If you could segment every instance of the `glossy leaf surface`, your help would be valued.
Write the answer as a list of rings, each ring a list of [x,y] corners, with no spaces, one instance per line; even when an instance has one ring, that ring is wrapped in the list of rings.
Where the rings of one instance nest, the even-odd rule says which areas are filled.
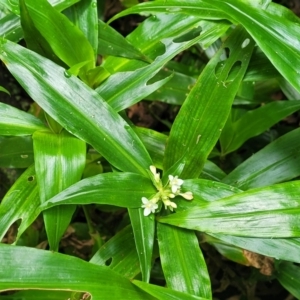
[[[40,212],[39,208],[40,204],[39,194],[37,185],[35,173],[34,166],[32,166],[23,173],[6,194],[2,201],[0,205],[0,241],[1,241],[9,228],[14,222],[21,219],[22,222],[18,230],[18,234],[17,239],[18,239],[28,226],[36,219]]]
[[[281,74],[300,92],[300,85],[297,79],[300,72],[300,52],[299,35],[300,23],[298,18],[285,8],[274,3],[270,3],[266,9],[259,7],[254,7],[245,2],[236,0],[220,1],[219,0],[212,2],[208,0],[203,1],[214,6],[227,14],[237,22],[241,24],[251,35],[257,44]]]
[[[279,282],[294,296],[299,299],[300,298],[299,283],[300,271],[299,266],[297,266],[289,262],[279,262],[276,269],[277,271],[277,275],[276,277]]]
[[[300,255],[299,251],[300,243],[300,238],[290,238],[286,239],[278,238],[274,239],[266,238],[261,238],[241,237],[233,236],[222,234],[209,234],[227,244],[239,247],[257,253],[277,259],[287,260],[299,263],[300,261]]]
[[[32,140],[30,136],[25,136],[21,137],[0,137],[0,150],[1,148],[0,157],[0,167],[13,168],[26,168],[33,164],[33,149]]]
[[[299,203],[298,190],[300,186],[300,181],[294,181],[286,183],[247,191],[248,192],[239,193],[223,199],[211,202],[203,202],[192,208],[175,214],[160,218],[159,221],[165,223],[189,229],[192,229],[209,233],[219,233],[237,236],[260,237],[264,238],[269,237],[277,238],[300,237],[300,225],[298,216],[299,210]]]
[[[254,44],[250,39],[247,33],[241,28],[236,28],[216,55],[209,61],[181,108],[173,124],[167,144],[165,155],[164,168],[167,169],[181,159],[186,165],[181,177],[186,178],[198,177],[209,154],[215,145],[219,137],[230,112],[231,106],[239,87],[240,83],[247,68]],[[230,54],[228,59],[221,62],[220,58],[223,52],[224,48],[230,49]],[[240,47],[246,39],[248,43],[245,47]],[[216,76],[210,76],[213,72]],[[214,118],[214,122],[210,121]]]
[[[198,240],[194,232],[158,223],[157,231],[158,241],[160,252],[160,258],[166,281],[168,288],[209,299],[212,299],[210,280],[205,262],[202,253],[200,249]]]
[[[15,136],[30,135],[34,133],[35,131],[40,130],[46,129],[46,126],[38,119],[32,115],[4,103],[0,103],[0,135],[5,136]]]
[[[170,0],[166,1],[162,0],[158,1],[146,3],[142,3],[138,5],[132,7],[126,10],[121,12],[113,17],[109,22],[111,22],[116,19],[129,14],[140,13],[165,13],[167,12],[171,14],[180,14],[184,15],[185,14],[194,15],[199,17],[214,20],[224,19],[228,16],[222,12],[210,3],[201,0],[197,1],[193,0],[187,1],[183,1],[179,0],[175,1]]]
[[[151,284],[147,284],[147,283],[135,280],[134,279],[133,284],[134,284],[157,299],[162,300],[168,299],[171,300],[207,300],[206,298],[198,297],[194,295],[188,294],[174,290],[164,287]]]
[[[259,135],[284,118],[299,110],[300,109],[300,105],[299,101],[295,100],[293,101],[278,101],[274,102],[264,105],[257,109],[248,111],[231,125],[227,127],[225,126],[220,138],[220,142],[222,150],[222,154],[225,155],[237,149],[247,140],[252,137]]]
[[[86,146],[84,142],[76,138],[64,130],[61,134],[55,134],[46,132],[37,132],[33,135],[35,164],[37,180],[38,184],[41,203],[43,203],[71,185],[80,180],[85,165],[86,151]],[[58,251],[59,242],[70,222],[76,206],[59,206],[43,212],[44,222],[50,246],[53,251]]]
[[[104,266],[107,265],[113,270],[128,279],[133,279],[140,271],[139,264],[139,260],[135,244],[133,233],[131,226],[128,226],[119,232],[100,248],[90,261],[91,263]]]
[[[113,56],[119,56],[127,58],[138,59],[146,61],[148,60],[141,51],[128,41],[119,33],[113,28],[109,25],[98,19],[98,46],[97,53],[106,56],[110,55]]]
[[[300,171],[298,167],[300,163],[300,158],[299,154],[300,144],[299,138],[300,134],[300,129],[296,129],[279,138],[262,149],[243,162],[222,180],[223,182],[240,188],[246,190],[252,188],[265,186],[289,180],[300,175]]]
[[[145,66],[134,71],[122,72],[111,75],[104,83],[97,88],[97,92],[116,110],[119,111],[128,107],[147,96],[159,88],[169,80],[172,76],[172,74],[165,78],[154,77],[163,66],[176,55],[198,42],[204,43],[212,39],[212,36],[217,38],[225,32],[228,27],[228,23],[221,23],[215,24],[210,22],[202,21],[197,22],[197,19],[193,19],[185,23],[180,33],[175,31],[173,36],[168,33],[168,37],[161,41],[161,47],[160,51],[165,50],[157,56],[152,64]],[[157,53],[153,52],[152,56]]]
[[[151,163],[150,157],[139,139],[127,123],[108,105],[103,100],[96,92],[89,88],[78,79],[72,76],[64,76],[65,70],[50,61],[19,46],[3,39],[2,45],[0,47],[2,51],[0,57],[5,63],[10,71],[34,100],[54,119],[70,132],[89,143],[96,149],[114,166],[124,171],[130,171],[145,174]]]
[[[150,215],[146,217],[144,216],[142,208],[135,208],[131,209],[128,209],[129,214],[133,232],[135,240],[135,243],[139,259],[141,272],[142,274],[142,278],[144,282],[149,282],[152,263],[153,248],[154,244],[155,230],[155,219],[153,215]]]
[[[53,252],[24,247],[17,247],[0,244],[0,254],[2,258],[0,264],[0,291],[4,291],[8,289],[44,289],[82,291],[88,292],[92,295],[91,299],[94,300],[104,298],[108,298],[119,299],[123,298],[134,299],[154,299],[138,289],[128,280],[106,267],[98,266],[84,261],[74,257]]]
[[[92,47],[82,32],[68,20],[65,16],[60,13],[45,0],[37,2],[33,0],[26,0],[28,12],[35,26],[47,41],[56,55],[70,67],[84,61],[90,61],[84,68],[86,71],[94,66],[95,54]]]
[[[96,204],[105,204],[123,207],[134,208],[141,207],[142,204],[141,197],[150,197],[156,193],[156,191],[150,179],[137,174],[127,173],[104,173],[88,178],[82,180],[65,189],[44,203],[42,207],[44,209],[63,204],[79,204],[84,205],[93,203]]]
[[[98,46],[98,18],[97,3],[93,0],[82,0],[75,4],[71,6],[66,10],[64,12],[67,16],[69,20],[79,28],[84,35],[91,46],[94,54],[94,58],[96,57]],[[88,60],[86,57],[84,60]]]

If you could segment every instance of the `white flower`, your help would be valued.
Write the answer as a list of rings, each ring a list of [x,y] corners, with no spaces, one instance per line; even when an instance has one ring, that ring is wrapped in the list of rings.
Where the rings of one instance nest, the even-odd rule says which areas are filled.
[[[154,178],[157,183],[161,182],[160,181],[160,174],[156,172],[156,167],[152,165],[151,164],[150,169],[151,172],[154,176]]]
[[[169,200],[165,200],[167,201],[164,201],[165,208],[169,207],[170,210],[173,211],[173,208],[177,208],[177,207],[176,203],[173,202]]]
[[[175,176],[175,177],[171,175],[167,176],[169,177],[169,182],[170,180],[169,184],[171,188],[172,192],[173,193],[179,192],[177,191],[180,190],[180,188],[184,181],[183,180],[178,178],[178,176]]]
[[[190,193],[189,191],[184,193],[180,193],[178,194],[187,200],[192,200],[193,199],[193,195],[191,191]]]
[[[155,211],[158,207],[158,204],[154,201],[156,200],[149,200],[145,197],[142,197],[142,201],[143,203],[142,208],[144,208],[144,216],[147,216],[151,213],[155,213]]]

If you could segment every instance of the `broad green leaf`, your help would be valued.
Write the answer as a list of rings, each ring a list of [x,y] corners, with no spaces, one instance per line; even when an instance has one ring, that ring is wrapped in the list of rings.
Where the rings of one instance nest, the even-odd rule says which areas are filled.
[[[33,149],[32,140],[30,136],[26,136],[24,137],[0,137],[0,150],[1,148],[0,157],[0,167],[11,168],[26,168],[30,166],[33,162]]]
[[[7,231],[14,222],[21,219],[22,222],[18,230],[17,240],[21,235],[29,226],[36,219],[40,212],[39,205],[40,207],[40,201],[38,193],[38,188],[36,182],[36,178],[34,169],[33,165],[24,172],[12,186],[3,199],[0,205],[0,241],[2,240]]]
[[[152,159],[155,166],[160,169],[163,169],[163,160],[165,148],[165,144],[167,140],[167,136],[163,134],[153,130],[141,127],[134,127],[134,130],[137,134],[144,144]]]
[[[243,81],[247,81],[252,82],[263,80],[271,78],[281,78],[281,75],[279,73],[266,56],[260,49],[256,47],[250,60],[249,65],[244,77]]]
[[[238,263],[241,264],[248,266],[249,264],[246,258],[243,254],[243,249],[238,247],[237,246],[237,245],[228,244],[220,240],[209,235],[204,234],[202,236],[204,235],[204,239],[201,239],[202,243],[205,238],[205,242],[210,244],[217,249],[217,250],[221,255],[230,260]]]
[[[70,7],[66,10],[64,12],[70,21],[72,21],[83,33],[89,42],[93,49],[94,56],[96,56],[98,48],[98,18],[97,5],[97,1],[93,0],[81,0],[80,2]]]
[[[198,177],[208,156],[215,145],[219,137],[230,112],[231,106],[245,72],[247,68],[254,44],[247,33],[240,27],[237,27],[223,45],[223,46],[205,68],[182,106],[173,124],[167,144],[165,155],[164,168],[167,169],[180,159],[184,162],[186,166],[181,176],[183,178],[189,178]],[[219,60],[225,48],[230,51],[229,57],[224,61]]]
[[[284,262],[279,262],[276,266],[276,277],[282,286],[294,296],[298,299],[300,298],[299,281],[300,275],[300,271],[299,266],[297,266],[289,262],[286,262],[282,261]]]
[[[210,279],[208,273],[204,258],[200,249],[198,240],[194,232],[179,228],[175,228],[170,226],[158,223],[157,232],[161,263],[168,288],[209,299],[212,299]]]
[[[214,163],[208,160],[207,160],[204,165],[203,169],[200,175],[200,178],[213,180],[214,181],[221,181],[226,175],[226,173]]]
[[[38,119],[32,115],[4,103],[0,103],[0,135],[5,136],[16,136],[29,135],[33,134],[36,130],[45,130],[46,126]]]
[[[195,78],[181,73],[168,70],[168,65],[156,75],[156,79],[161,79],[169,75],[173,74],[169,81],[165,83],[162,87],[159,88],[154,92],[146,97],[147,100],[159,101],[174,105],[182,105],[185,99],[187,94],[188,94],[195,83],[196,79]]]
[[[65,9],[80,1],[81,0],[49,0],[48,2],[58,10],[60,11]],[[19,0],[1,0],[1,4],[9,10],[15,13],[15,14],[19,14]]]
[[[21,24],[25,41],[26,41],[26,47],[31,50],[41,55],[50,59],[54,62],[60,65],[64,65],[63,63],[54,53],[46,38],[42,35],[36,27],[30,15],[26,5],[25,0],[20,0],[20,14]]]
[[[17,42],[22,39],[23,35],[23,32],[21,27],[20,20],[19,16],[15,14],[19,14],[19,0],[18,2],[17,0],[15,4],[9,0],[5,0],[0,3],[4,5],[8,8],[8,9],[14,12],[14,13],[7,14],[6,16],[0,19],[0,37],[3,37],[11,41],[16,42]],[[58,11],[60,11],[78,2],[80,0],[54,0],[50,1]]]
[[[63,291],[48,291],[28,290],[30,291],[23,290],[25,291],[20,291],[15,293],[12,295],[5,295],[7,296],[0,295],[0,299],[7,300],[54,300],[63,299],[76,300],[74,299],[76,298],[72,297],[73,292]]]
[[[300,129],[296,129],[279,138],[262,149],[250,157],[236,168],[222,180],[223,182],[240,188],[244,190],[257,187],[267,186],[276,183],[287,181],[300,175],[300,171],[298,167],[300,160],[299,152],[300,146],[300,142],[299,138],[300,134]]]
[[[209,234],[220,241],[225,245],[230,245],[234,246],[267,256],[272,257],[278,260],[280,259],[300,263],[300,255],[299,251],[300,243],[300,238],[296,238],[280,239],[282,238],[270,239],[269,237],[265,238],[260,238],[242,237],[232,236],[224,234]],[[210,242],[211,237],[209,237],[204,239],[208,241]]]
[[[134,127],[135,132],[136,132],[144,144],[150,155],[152,159],[155,166],[160,169],[163,169],[163,163],[165,147],[167,140],[167,135],[160,133],[150,129],[139,127]],[[223,179],[226,175],[222,170],[213,163],[211,161],[207,160],[204,165],[202,172],[200,175],[201,178],[214,180],[219,181]]]
[[[257,44],[281,74],[300,92],[300,86],[298,78],[300,71],[300,51],[299,36],[300,24],[299,19],[284,7],[271,2],[265,10],[259,7],[254,7],[246,2],[235,0],[222,1],[218,0],[212,2],[208,0],[204,0],[203,2],[213,6],[221,12],[225,12],[232,18],[243,26],[251,35]]]
[[[90,263],[97,264],[95,265],[109,266],[110,268],[124,277],[132,280],[140,271],[139,264],[139,260],[134,240],[134,238],[131,226],[128,226],[119,232],[100,248],[90,261]]]
[[[155,232],[155,219],[153,215],[144,217],[142,208],[133,208],[128,210],[129,214],[133,232],[135,241],[136,249],[139,257],[140,269],[142,274],[142,278],[144,282],[149,282],[150,278],[150,274],[152,262],[153,249]]]
[[[299,203],[298,190],[300,187],[300,180],[291,182],[250,190],[246,192],[236,194],[223,199],[211,202],[201,202],[196,206],[184,211],[159,218],[160,222],[189,229],[193,229],[207,233],[218,233],[244,237],[279,238],[300,237],[300,224],[298,216],[299,212]]]
[[[206,0],[197,1],[193,0],[184,1],[184,3],[180,0],[170,0],[166,1],[162,0],[148,3],[143,3],[123,11],[115,16],[110,21],[114,20],[119,17],[132,13],[139,13],[143,12],[160,13],[164,12],[185,14],[197,16],[200,16],[206,19],[231,19],[240,24],[245,28],[272,63],[283,76],[293,85],[296,90],[300,91],[300,85],[297,79],[300,71],[299,32],[299,19],[284,7],[274,3],[270,3],[267,8],[263,7],[259,1],[255,2],[234,0],[218,0],[214,1]]]
[[[106,56],[110,55],[115,56],[119,56],[127,58],[143,60],[147,62],[148,60],[138,48],[137,48],[123,37],[122,35],[109,25],[98,19],[98,48],[96,53]]]
[[[43,132],[35,132],[33,136],[34,153],[36,173],[40,196],[41,203],[43,203],[71,185],[80,180],[85,165],[86,151],[86,146],[84,142],[76,138],[67,132],[64,131],[59,134],[55,134],[45,131]],[[59,242],[71,220],[73,214],[75,210],[75,206],[59,206],[43,212],[44,221],[50,247],[53,251],[58,251],[59,246]]]
[[[232,123],[231,126],[225,126],[220,137],[220,143],[222,151],[223,156],[238,149],[242,144],[250,138],[259,135],[284,118],[299,110],[300,108],[300,102],[296,100],[292,101],[276,101],[262,106],[254,110],[248,111],[244,114],[237,120]]]
[[[146,170],[152,164],[151,160],[142,143],[127,123],[107,104],[103,100],[100,95],[88,87],[77,78],[73,76],[65,76],[65,70],[48,60],[20,46],[3,39],[0,48],[0,57],[13,75],[20,83],[30,96],[55,120],[70,132],[89,143],[98,151],[115,167],[125,171],[147,174]]]
[[[174,14],[170,15],[164,14],[156,16],[151,16],[139,25],[126,39],[133,45],[138,45],[141,52],[152,60],[154,60],[160,55],[164,54],[166,51],[165,47],[162,41],[169,38],[173,37],[174,39],[183,35],[186,33],[199,33],[199,28],[197,28],[202,19],[191,16],[183,16],[179,14]],[[105,61],[103,65],[111,74],[113,74],[118,71],[132,71],[142,67],[146,66],[146,63],[139,60],[130,60],[122,58],[108,57]],[[207,47],[214,42],[225,33],[230,24],[227,22],[220,22],[216,23],[208,22],[202,22],[202,25],[207,24],[208,27],[212,27],[213,23],[215,27],[215,31],[208,35],[205,40],[202,40],[201,44],[203,47]]]
[[[292,100],[300,100],[300,92],[296,91],[293,87],[288,81],[283,78],[279,78],[279,81],[280,87],[283,92],[287,98],[287,99]]]
[[[0,19],[0,36],[12,41],[17,42],[22,39],[23,36],[23,32],[21,28],[20,20],[19,16],[15,15],[16,14],[11,13]]]
[[[80,75],[85,80],[85,72],[94,67],[95,61],[95,54],[91,45],[82,32],[67,19],[67,17],[60,13],[45,0],[41,0],[37,2],[34,0],[25,0],[28,12],[34,24],[37,29],[47,41],[55,54],[65,63],[70,67],[84,61],[90,61],[90,63],[84,66]]]
[[[164,287],[143,282],[135,280],[134,279],[133,284],[134,284],[146,292],[154,297],[159,300],[167,300],[165,299],[172,300],[208,300],[208,299],[200,297],[190,294],[188,294],[171,289]]]
[[[48,201],[41,206],[45,209],[62,204],[79,204],[84,205],[93,203],[96,204],[105,204],[123,207],[134,208],[141,207],[142,204],[141,197],[150,197],[156,193],[156,191],[150,179],[140,175],[131,173],[105,173],[90,177],[82,180],[65,189],[53,197],[48,199]]]
[[[136,287],[127,279],[106,267],[94,265],[74,257],[53,252],[24,247],[0,244],[0,254],[1,258],[0,265],[0,291],[5,291],[9,289],[38,289],[57,290],[80,291],[90,293],[92,300],[103,299],[154,299]]]
[[[195,22],[189,24],[184,28],[185,30],[179,34],[176,32],[175,36],[170,36],[162,40],[165,50],[162,54],[157,56],[153,63],[142,68],[138,68],[136,71],[120,72],[112,75],[102,84],[95,90],[116,110],[119,111],[128,107],[150,94],[159,88],[171,78],[172,74],[165,78],[161,79],[155,76],[164,65],[176,55],[198,42],[204,42],[213,35],[220,36],[227,30],[229,24],[225,23],[217,24],[205,21],[201,21],[195,24]]]
[[[200,0],[194,1],[196,0],[184,1],[179,0],[175,1],[170,0],[166,1],[162,0],[160,1],[151,2],[145,3],[141,3],[126,10],[122,11],[109,20],[109,23],[121,17],[125,16],[129,14],[146,13],[154,13],[152,14],[161,13],[180,14],[183,19],[185,14],[198,16],[199,17],[212,20],[226,19],[228,15],[222,12],[213,5],[204,1]]]

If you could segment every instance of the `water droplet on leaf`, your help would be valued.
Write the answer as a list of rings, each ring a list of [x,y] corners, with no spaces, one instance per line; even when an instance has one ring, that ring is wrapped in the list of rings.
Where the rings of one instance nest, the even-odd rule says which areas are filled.
[[[64,72],[64,76],[67,78],[69,78],[73,75],[70,73],[69,73],[66,69]]]

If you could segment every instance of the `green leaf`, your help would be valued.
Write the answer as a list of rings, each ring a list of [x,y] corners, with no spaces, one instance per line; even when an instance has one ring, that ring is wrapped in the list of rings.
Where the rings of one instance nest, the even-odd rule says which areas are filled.
[[[41,206],[45,209],[62,204],[79,204],[84,205],[93,203],[98,204],[105,204],[131,208],[136,208],[141,207],[142,204],[141,197],[150,197],[156,193],[156,191],[150,179],[140,175],[131,173],[105,173],[90,177],[82,180],[65,189],[64,190],[48,200],[48,201]]]
[[[162,102],[174,105],[182,105],[186,97],[190,90],[194,85],[196,81],[196,78],[177,72],[172,71],[171,67],[168,71],[168,66],[167,66],[157,74],[156,77],[158,80],[172,74],[173,75],[168,82],[166,82],[163,86],[159,88],[154,92],[146,97],[146,99],[156,101],[158,100]]]
[[[2,240],[5,234],[12,224],[16,221],[21,219],[22,222],[18,230],[17,240],[21,235],[37,217],[39,215],[40,211],[39,207],[40,203],[38,188],[36,183],[36,179],[33,165],[24,172],[12,186],[3,199],[0,205],[0,241]]]
[[[128,107],[155,91],[171,79],[172,74],[166,78],[160,79],[160,76],[155,76],[164,65],[176,55],[198,42],[204,42],[211,38],[212,35],[217,37],[221,35],[229,28],[227,23],[216,24],[211,22],[201,21],[196,23],[195,21],[188,23],[179,35],[178,32],[174,32],[168,33],[169,36],[161,41],[164,45],[165,50],[162,54],[157,56],[153,63],[144,67],[138,69],[134,71],[123,72],[119,72],[110,76],[107,80],[96,89],[99,94],[116,110],[119,111]],[[171,36],[172,33],[176,35]]]
[[[81,0],[49,0],[48,2],[55,7],[60,11],[65,9],[70,6],[80,1]],[[14,12],[15,14],[19,14],[19,0],[2,0],[1,3],[1,4],[9,10]]]
[[[221,11],[226,13],[237,22],[241,24],[251,35],[257,44],[281,74],[300,92],[300,84],[298,78],[297,80],[300,70],[300,57],[299,30],[300,26],[299,19],[284,7],[274,3],[270,3],[266,9],[253,7],[245,2],[236,0],[220,1],[218,0],[213,2],[206,0],[204,2],[217,8]]]
[[[15,14],[19,14],[19,2],[18,0],[14,3],[11,2],[13,1],[7,0],[3,0],[5,1],[1,1],[1,5],[5,5],[8,9],[14,12],[14,13],[7,14],[6,16],[0,19],[0,37],[2,37],[14,42],[17,42],[22,39],[23,35],[23,32],[21,27],[20,20],[19,16]],[[51,0],[50,3],[52,3],[57,10],[60,11],[70,6],[79,1],[80,0]]]
[[[63,299],[76,300],[72,296],[73,293],[66,291],[49,291],[29,290],[23,290],[25,291],[20,291],[15,293],[12,295],[8,295],[4,296],[0,295],[0,299],[7,300],[54,300]]]
[[[30,166],[33,162],[33,150],[32,139],[29,135],[24,137],[0,137],[0,150],[1,148],[0,157],[0,167],[11,168],[26,168]]]
[[[106,267],[94,265],[74,257],[53,252],[18,246],[17,247],[0,244],[0,254],[1,258],[0,265],[0,291],[5,291],[9,289],[40,289],[57,290],[84,291],[92,295],[91,300],[104,299],[154,299],[136,287],[128,280]]]
[[[300,238],[292,238],[280,239],[282,238],[270,239],[269,237],[265,238],[261,238],[241,237],[233,236],[222,234],[209,234],[215,238],[206,237],[204,241],[210,242],[211,238],[213,240],[217,239],[224,245],[230,245],[234,246],[267,256],[272,257],[278,260],[280,259],[300,263],[300,255],[299,251],[300,243]]]
[[[188,294],[171,289],[164,287],[143,282],[135,280],[134,279],[133,284],[134,284],[146,292],[154,297],[159,300],[167,300],[165,299],[172,300],[207,300],[206,298],[198,297],[194,295]]]
[[[107,265],[113,270],[118,273],[124,277],[132,280],[140,271],[139,264],[139,260],[134,240],[133,232],[131,226],[127,226],[119,232],[114,236],[100,248],[90,261],[91,263],[104,266]]]
[[[300,171],[298,167],[300,163],[300,158],[299,154],[300,148],[300,143],[299,139],[300,129],[296,129],[279,138],[262,149],[250,157],[236,168],[222,180],[223,182],[240,188],[244,190],[257,187],[267,186],[276,183],[287,181],[300,175]]]
[[[165,217],[161,217],[159,221],[165,223],[189,229],[197,230],[208,233],[218,233],[246,237],[279,238],[300,237],[300,225],[298,216],[299,212],[299,203],[298,190],[300,187],[300,180],[267,187],[255,189],[233,195],[223,199],[211,202],[201,202],[196,206],[184,211],[178,212]]]
[[[0,103],[0,135],[7,136],[16,136],[29,135],[33,134],[36,130],[43,130],[47,127],[38,119],[32,115],[4,103]]]
[[[151,265],[154,241],[155,231],[155,219],[153,215],[144,217],[142,208],[136,208],[138,209],[132,208],[134,209],[128,209],[129,214],[134,236],[136,248],[139,258],[141,272],[143,281],[149,282],[150,278]]]
[[[165,153],[164,169],[168,169],[176,162],[181,159],[185,164],[185,168],[181,176],[183,178],[189,178],[198,177],[208,156],[215,145],[219,137],[230,112],[231,106],[245,72],[247,68],[254,44],[247,33],[240,27],[237,27],[226,41],[223,46],[210,61],[205,68],[181,108],[173,124],[170,134]],[[228,59],[220,62],[220,58],[225,48],[231,51]],[[241,47],[244,41],[248,43],[245,47]]]
[[[10,94],[10,92],[6,89],[4,87],[0,86],[0,92],[4,92],[8,94],[9,96]]]
[[[160,169],[163,169],[163,160],[165,148],[165,144],[167,140],[167,135],[158,132],[147,128],[139,127],[134,127],[133,129],[137,134],[144,144],[152,159],[155,166]]]
[[[10,71],[32,98],[55,120],[70,132],[89,143],[98,151],[115,167],[125,171],[147,174],[146,170],[152,164],[151,160],[142,143],[127,123],[94,91],[88,87],[77,78],[73,76],[69,77],[64,75],[65,70],[48,60],[28,50],[6,40],[2,40],[2,45],[0,45],[0,57],[5,63]]]
[[[110,26],[104,22],[98,19],[98,48],[96,53],[106,56],[108,55],[125,57],[126,58],[137,59],[149,62],[146,56],[137,48],[127,40],[118,32]]]
[[[159,1],[145,3],[141,3],[123,11],[122,11],[109,20],[109,24],[110,23],[118,18],[131,14],[144,13],[154,13],[152,14],[161,13],[166,13],[181,15],[181,18],[185,18],[184,14],[194,15],[198,17],[204,18],[212,20],[226,19],[227,15],[222,12],[213,5],[202,0],[195,1],[193,0],[183,2],[179,0],[175,1],[169,0],[167,1],[163,0]]]
[[[80,180],[85,165],[86,153],[86,146],[84,142],[64,131],[59,134],[55,134],[46,132],[35,132],[33,136],[34,148],[34,154],[37,180],[39,188],[41,203],[43,203],[79,180]],[[43,212],[44,221],[50,247],[53,251],[58,251],[59,246],[59,242],[70,222],[76,206],[59,206]]]
[[[76,25],[81,31],[89,42],[93,49],[94,57],[96,56],[98,48],[98,18],[97,5],[97,1],[93,0],[82,0],[74,5],[73,5],[63,12],[68,18],[68,19]]]
[[[198,240],[194,232],[186,230],[180,228],[176,228],[162,224],[158,224],[157,231],[158,241],[160,253],[160,258],[164,274],[168,288],[209,299],[212,299],[210,279],[208,273],[205,261],[199,246]]]
[[[50,46],[46,38],[44,38],[42,34],[37,29],[29,13],[28,9],[26,5],[25,0],[20,0],[20,14],[21,22],[23,33],[27,48],[41,55],[50,59],[58,64],[63,65],[63,62],[55,55]]]
[[[300,270],[299,266],[297,266],[289,262],[279,262],[276,266],[276,270],[277,272],[276,277],[282,286],[294,296],[298,299],[300,298],[299,282],[300,274]]]
[[[267,104],[260,107],[254,110],[248,111],[244,114],[237,120],[233,122],[231,126],[225,126],[220,137],[220,142],[223,156],[238,149],[243,143],[252,137],[259,135],[284,118],[299,110],[300,108],[300,102],[296,100],[292,101],[278,101]]]
[[[92,47],[82,32],[68,20],[66,16],[62,15],[45,0],[41,0],[37,2],[34,0],[25,0],[27,5],[28,12],[35,26],[47,41],[56,55],[65,63],[70,67],[84,61],[90,61],[90,63],[84,66],[80,75],[85,80],[85,72],[94,67],[95,61],[95,54]]]

